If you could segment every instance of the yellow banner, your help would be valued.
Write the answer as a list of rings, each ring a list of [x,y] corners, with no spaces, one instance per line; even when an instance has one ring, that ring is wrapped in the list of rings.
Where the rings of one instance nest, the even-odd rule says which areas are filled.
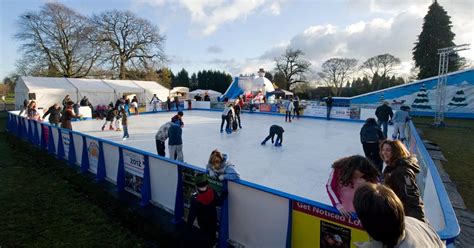
[[[358,219],[348,219],[343,216],[324,209],[307,204],[295,201],[293,204],[292,217],[292,247],[296,248],[303,247],[340,248],[358,247],[354,243],[365,242],[369,241],[369,236],[363,229]]]

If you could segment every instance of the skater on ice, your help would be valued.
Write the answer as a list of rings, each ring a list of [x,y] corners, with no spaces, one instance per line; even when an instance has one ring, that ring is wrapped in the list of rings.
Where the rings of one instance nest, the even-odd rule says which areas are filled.
[[[232,133],[232,124],[231,126],[234,116],[234,110],[232,104],[230,103],[231,104],[226,104],[221,116],[221,123],[220,132],[222,133],[223,131],[224,123],[226,123],[226,129],[225,129],[228,134]]]
[[[382,173],[383,166],[383,162],[380,156],[380,150],[379,145],[382,140],[384,140],[384,135],[377,124],[375,118],[368,118],[362,127],[360,131],[360,140],[362,144],[365,156],[372,161],[378,170]]]
[[[292,116],[292,112],[293,112],[295,108],[293,103],[293,99],[291,99],[286,103],[285,110],[286,108],[285,118],[285,122],[291,122]]]
[[[183,162],[183,154],[182,131],[182,127],[180,124],[179,120],[175,120],[168,130],[168,140],[169,158],[175,160],[177,160]]]
[[[399,139],[403,142],[406,140],[405,134],[405,130],[406,124],[411,118],[409,114],[409,109],[411,109],[407,106],[402,106],[401,105],[400,110],[396,111],[392,119],[394,127],[394,131],[393,132],[392,137],[394,140],[398,138]]]
[[[157,110],[158,106],[161,101],[156,95],[157,94],[154,94],[150,102],[150,105],[151,103],[153,107],[152,112],[157,112]]]
[[[166,156],[165,149],[165,142],[168,138],[168,131],[171,126],[172,124],[173,126],[173,122],[167,122],[161,126],[155,136],[156,144],[157,154],[164,157]]]
[[[261,143],[261,145],[265,145],[268,140],[271,139],[271,142],[274,143],[274,136],[277,135],[277,140],[276,138],[275,146],[282,146],[283,136],[284,129],[280,126],[276,125],[273,125],[270,127],[269,134]]]

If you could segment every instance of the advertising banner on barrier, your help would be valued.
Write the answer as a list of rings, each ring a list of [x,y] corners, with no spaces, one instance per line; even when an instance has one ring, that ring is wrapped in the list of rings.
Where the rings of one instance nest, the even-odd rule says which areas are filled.
[[[263,103],[265,104],[260,104],[260,112],[271,112],[272,108],[271,104],[267,104]]]
[[[67,159],[69,155],[70,138],[69,132],[65,131],[61,131],[63,145],[64,151],[64,158]]]
[[[90,171],[95,174],[97,174],[97,170],[99,157],[99,146],[98,141],[91,139],[86,139],[87,144],[87,148],[89,163],[89,171]]]
[[[343,216],[321,208],[296,201],[293,202],[292,233],[292,247],[323,247],[357,247],[355,244],[369,241],[369,236],[363,229],[359,220],[357,219],[349,219]]]
[[[125,189],[130,192],[139,196],[141,196],[141,190],[143,183],[144,169],[145,165],[144,160],[144,155],[129,151],[124,149],[123,152],[123,159],[125,175]]]
[[[331,111],[331,118],[350,119],[360,119],[360,108],[338,107],[333,107]],[[326,117],[327,107],[318,105],[318,103],[308,103],[302,112],[303,116]]]

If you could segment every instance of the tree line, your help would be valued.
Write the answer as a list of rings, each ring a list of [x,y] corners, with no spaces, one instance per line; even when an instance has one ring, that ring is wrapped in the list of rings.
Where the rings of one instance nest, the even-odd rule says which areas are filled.
[[[60,3],[50,2],[43,5],[39,11],[30,11],[23,14],[18,18],[19,30],[14,36],[21,44],[22,57],[17,61],[17,72],[21,75],[79,78],[89,76],[94,76],[123,79],[132,78],[154,71],[167,61],[163,48],[166,37],[159,32],[159,28],[147,20],[139,17],[129,11],[111,10],[89,16],[84,16]]]

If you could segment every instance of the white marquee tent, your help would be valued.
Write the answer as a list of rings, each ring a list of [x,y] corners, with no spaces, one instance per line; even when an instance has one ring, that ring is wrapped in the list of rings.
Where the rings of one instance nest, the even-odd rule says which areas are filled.
[[[47,108],[55,103],[61,103],[63,99],[66,95],[70,95],[72,101],[78,102],[84,96],[88,97],[93,106],[102,105],[106,105],[125,95],[137,95],[140,103],[144,103],[155,94],[161,99],[165,99],[168,95],[169,90],[155,82],[149,81],[115,80],[85,79],[62,78],[42,77],[20,77],[17,82],[15,89],[15,105],[16,109],[20,109],[25,99],[35,99],[38,107]]]
[[[158,83],[153,81],[132,81],[140,87],[144,89],[145,89],[145,97],[143,100],[147,103],[149,103],[153,97],[154,94],[156,94],[158,98],[162,101],[166,101],[166,100],[170,93],[170,90]]]
[[[16,109],[20,109],[25,99],[35,99],[38,107],[47,108],[55,103],[61,103],[63,98],[67,95],[70,95],[72,101],[78,101],[77,92],[77,88],[64,78],[57,78],[35,77],[20,77],[17,81],[15,88],[15,105]]]
[[[113,88],[106,84],[102,80],[96,79],[86,79],[68,78],[67,80],[74,85],[77,89],[77,97],[80,101],[85,95],[93,106],[102,105],[106,105],[106,103],[112,102],[116,101],[115,92]]]
[[[194,99],[195,96],[199,94],[202,97],[204,97],[205,93],[206,93],[206,91],[210,98],[211,99],[215,100],[216,99],[222,95],[223,94],[217,91],[211,90],[196,89],[196,90],[189,92],[189,97],[190,99]]]
[[[139,103],[141,103],[146,99],[145,96],[145,90],[141,87],[136,84],[131,80],[103,80],[103,81],[115,90],[115,94],[118,100],[118,98],[120,98],[124,95],[136,95],[139,101]]]

